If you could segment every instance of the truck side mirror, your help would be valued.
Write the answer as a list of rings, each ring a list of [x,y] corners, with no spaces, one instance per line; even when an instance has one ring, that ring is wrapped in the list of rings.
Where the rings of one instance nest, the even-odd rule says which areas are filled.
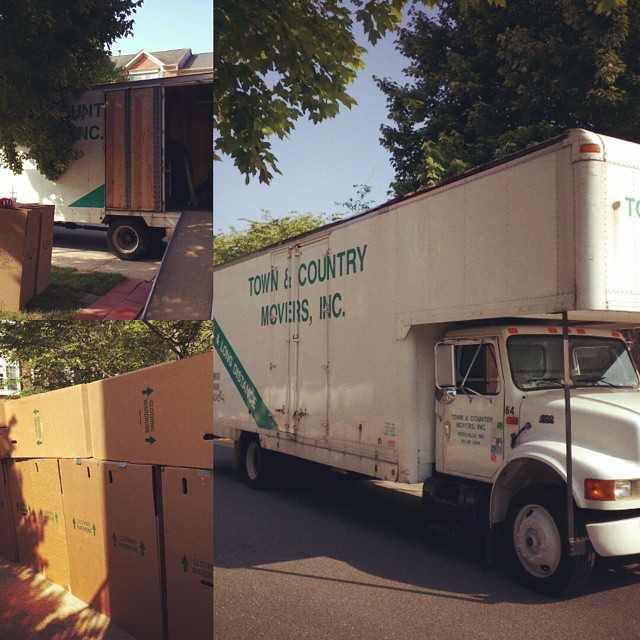
[[[456,389],[455,346],[451,344],[439,343],[435,347],[435,369],[436,387],[439,389]]]

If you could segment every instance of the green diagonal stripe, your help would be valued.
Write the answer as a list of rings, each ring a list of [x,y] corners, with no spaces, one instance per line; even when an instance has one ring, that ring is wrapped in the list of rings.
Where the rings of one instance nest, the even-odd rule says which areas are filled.
[[[216,350],[254,420],[260,429],[278,430],[278,426],[244,368],[214,317],[214,345]]]
[[[105,186],[104,184],[69,205],[71,207],[100,208],[104,208],[105,204]]]

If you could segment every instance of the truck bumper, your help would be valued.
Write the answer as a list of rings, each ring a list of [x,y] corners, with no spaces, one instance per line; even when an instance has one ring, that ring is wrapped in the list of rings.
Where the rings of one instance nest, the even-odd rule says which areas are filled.
[[[595,550],[599,555],[604,557],[636,554],[640,553],[640,516],[628,519],[595,523],[586,525],[587,532],[590,540]]]

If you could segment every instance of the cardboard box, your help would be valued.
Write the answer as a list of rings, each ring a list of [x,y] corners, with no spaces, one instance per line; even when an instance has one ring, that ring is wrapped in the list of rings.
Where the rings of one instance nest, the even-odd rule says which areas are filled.
[[[0,209],[0,311],[9,312],[18,312],[35,293],[35,282],[37,263],[38,242],[40,231],[40,211],[24,209]]]
[[[75,386],[8,401],[4,403],[11,455],[14,458],[62,458],[91,457],[91,436],[88,423],[86,385]]]
[[[90,421],[94,457],[107,460],[124,460],[130,462],[206,468],[211,468],[213,463],[213,364],[211,352],[151,367],[87,385]]]
[[[111,618],[113,622],[140,640],[161,640],[164,636],[162,606],[163,601],[158,526],[158,509],[155,500],[154,468],[147,465],[109,463],[96,460],[59,460],[60,464],[68,540],[72,594]]]
[[[13,562],[18,562],[18,556],[15,527],[13,517],[13,512],[11,508],[11,499],[7,461],[0,461],[0,556]]]
[[[5,406],[4,402],[0,400],[0,458],[6,458],[10,456],[10,449],[7,425],[5,414]]]
[[[11,449],[9,440],[8,431],[7,427],[0,427],[0,458],[9,458]]]
[[[161,483],[164,533],[164,549],[169,640],[189,640],[193,638],[213,638],[213,473],[209,470],[163,467],[161,474]]]
[[[6,462],[6,467],[9,472],[9,479],[13,517],[15,527],[19,561],[44,575],[50,580],[67,589],[70,583],[66,533],[58,461],[41,459],[20,461],[10,460]]]
[[[38,295],[47,289],[51,282],[51,269],[54,229],[54,225],[55,205],[29,204],[20,204],[19,207],[31,210],[38,210],[40,214],[39,237],[35,281],[35,295]]]

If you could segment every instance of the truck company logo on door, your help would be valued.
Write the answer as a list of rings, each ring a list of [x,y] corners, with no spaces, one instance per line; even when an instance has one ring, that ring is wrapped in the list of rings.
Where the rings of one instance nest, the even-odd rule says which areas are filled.
[[[367,248],[366,244],[302,262],[297,269],[297,273],[292,275],[287,266],[282,276],[277,268],[263,274],[258,274],[248,278],[249,292],[250,297],[255,297],[269,293],[280,291],[281,285],[283,291],[291,289],[292,285],[297,284],[299,290],[312,285],[357,274],[364,271]],[[265,326],[296,322],[313,323],[314,308],[307,297],[296,300],[291,300],[261,306],[260,326]],[[343,307],[343,296],[338,292],[318,297],[316,307],[319,319],[344,317],[346,313]]]

